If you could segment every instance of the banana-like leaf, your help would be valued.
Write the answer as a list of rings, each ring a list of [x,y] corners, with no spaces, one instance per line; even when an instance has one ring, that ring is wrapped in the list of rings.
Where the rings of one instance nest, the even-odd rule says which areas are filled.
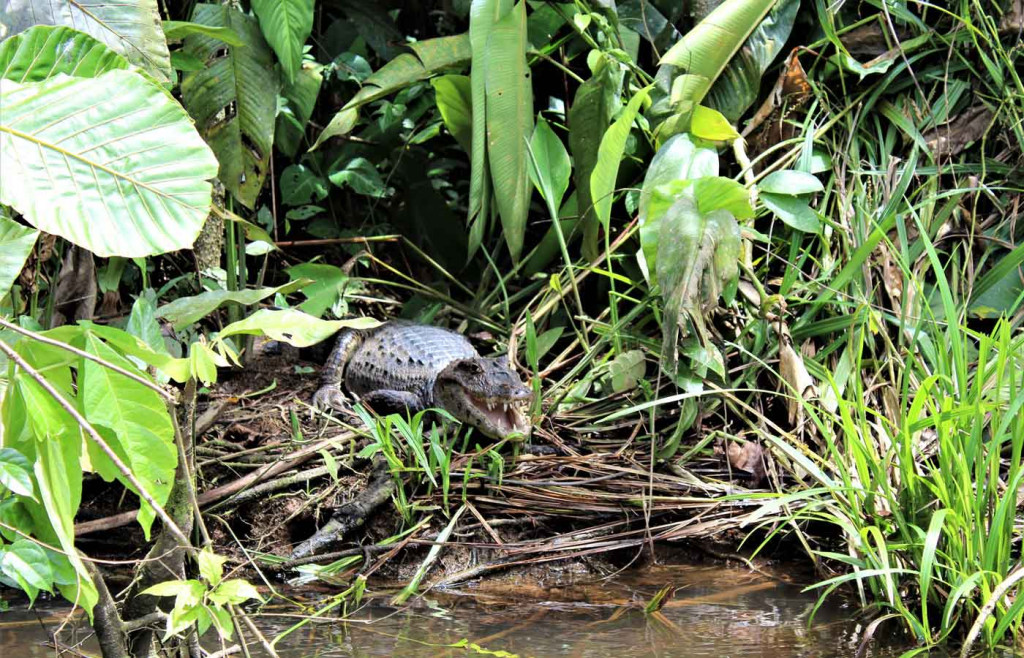
[[[252,7],[258,18],[261,30],[277,55],[289,83],[293,82],[302,65],[303,47],[312,30],[314,14],[313,0],[253,0]]]
[[[725,0],[669,50],[662,58],[660,64],[672,64],[686,71],[714,79],[718,75],[749,35],[778,0]]]
[[[169,82],[174,79],[166,40],[161,28],[157,0],[126,0],[115,2],[102,0],[0,0],[0,13],[8,30],[7,36],[12,36],[37,25],[67,26],[89,34],[149,73],[160,82]]]
[[[35,244],[39,231],[25,227],[10,219],[0,214],[0,298],[6,295],[23,268],[25,263]]]
[[[529,178],[527,144],[533,132],[533,103],[532,82],[526,56],[527,37],[525,0],[521,0],[513,9],[492,27],[487,50],[486,97],[487,151],[492,184],[506,242],[514,261],[518,261],[522,251],[532,186]]]
[[[103,257],[116,256],[141,257],[191,247],[210,209],[211,179],[216,174],[216,160],[183,109],[161,87],[136,72],[115,69],[95,78],[54,77],[42,82],[23,84],[0,79],[0,195],[0,203],[11,205],[37,228],[63,237]]]
[[[272,61],[271,52],[254,19],[227,5],[201,4],[195,6],[193,21],[205,25],[230,28],[245,42],[245,47],[230,46],[215,38],[197,34],[185,38],[185,52],[206,63],[206,67],[187,76],[181,85],[184,104],[195,119],[198,128],[216,154],[220,164],[219,178],[236,199],[249,208],[253,207],[269,169],[280,83]]]
[[[736,53],[778,0],[725,0],[671,48],[661,59],[652,106],[647,115],[655,123],[660,123],[655,131],[659,140],[663,140],[675,133],[688,130],[691,113],[708,92]]]
[[[0,77],[20,82],[37,82],[61,73],[76,77],[94,77],[109,70],[130,68],[127,60],[88,34],[63,26],[38,25],[0,43]]]
[[[471,258],[481,245],[488,226],[491,206],[491,182],[487,156],[486,83],[487,65],[489,61],[487,48],[491,30],[500,17],[510,12],[513,5],[512,0],[472,0],[470,8],[470,22],[469,35],[472,57],[471,80],[471,106],[473,110],[473,118],[471,138],[471,173],[468,215],[469,235],[467,258]]]
[[[427,79],[443,70],[465,66],[471,60],[469,37],[464,34],[425,40],[409,46],[413,53],[404,53],[396,57],[366,79],[362,88],[344,107],[342,111],[353,109],[383,97],[419,81]]]
[[[758,98],[762,76],[779,53],[789,37],[801,4],[799,0],[780,0],[746,40],[707,94],[706,104],[720,111],[730,122],[735,123],[751,106]]]
[[[445,70],[464,66],[470,61],[469,37],[466,34],[425,40],[410,46],[413,52],[400,54],[366,79],[362,88],[332,119],[310,150],[314,150],[330,137],[345,135],[352,130],[358,119],[358,108],[420,81],[425,80]]]

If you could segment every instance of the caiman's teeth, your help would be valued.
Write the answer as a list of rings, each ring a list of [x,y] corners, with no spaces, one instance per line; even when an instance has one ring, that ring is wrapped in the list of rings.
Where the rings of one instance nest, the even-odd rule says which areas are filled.
[[[508,403],[506,402],[507,403],[503,403],[503,412],[507,413],[508,411]]]

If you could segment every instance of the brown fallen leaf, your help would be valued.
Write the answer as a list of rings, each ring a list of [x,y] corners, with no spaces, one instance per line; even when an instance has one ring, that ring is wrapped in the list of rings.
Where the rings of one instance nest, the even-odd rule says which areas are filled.
[[[764,452],[760,445],[754,442],[739,443],[735,442],[729,442],[726,451],[727,456],[730,466],[734,469],[748,473],[752,476],[755,486],[765,479]]]
[[[923,134],[926,144],[937,157],[950,157],[959,154],[970,144],[982,138],[992,122],[993,114],[991,110],[983,105],[976,105],[966,110],[947,123]]]
[[[752,152],[759,153],[774,145],[786,137],[786,117],[809,100],[813,91],[798,56],[799,48],[795,48],[791,52],[771,92],[742,131],[742,136],[746,137],[761,128],[751,140]],[[790,131],[796,129],[789,126]]]
[[[1024,0],[1013,0],[1004,12],[999,24],[999,31],[1004,34],[1013,33],[1019,33],[1024,31]]]
[[[818,396],[815,384],[804,364],[803,357],[792,347],[791,340],[788,335],[781,335],[780,340],[779,360],[780,364],[780,374],[783,380],[791,387],[789,392],[794,391],[805,400]],[[801,400],[790,394],[786,399],[789,423],[795,426],[802,423],[804,414]]]

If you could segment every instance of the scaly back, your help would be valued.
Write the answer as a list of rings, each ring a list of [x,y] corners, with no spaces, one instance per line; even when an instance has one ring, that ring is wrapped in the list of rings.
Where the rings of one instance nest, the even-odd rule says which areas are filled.
[[[358,395],[384,389],[414,392],[426,403],[430,405],[433,383],[438,373],[454,360],[479,356],[465,336],[445,329],[403,321],[391,321],[369,332],[345,369],[345,383],[347,389]]]

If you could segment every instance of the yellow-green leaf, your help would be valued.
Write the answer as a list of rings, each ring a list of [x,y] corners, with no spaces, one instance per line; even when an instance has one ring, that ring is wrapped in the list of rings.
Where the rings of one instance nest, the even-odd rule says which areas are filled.
[[[608,129],[602,138],[598,153],[598,159],[590,179],[590,187],[598,220],[607,230],[610,218],[612,199],[619,167],[630,131],[641,105],[647,97],[650,87],[641,90],[632,98],[623,112]]]

